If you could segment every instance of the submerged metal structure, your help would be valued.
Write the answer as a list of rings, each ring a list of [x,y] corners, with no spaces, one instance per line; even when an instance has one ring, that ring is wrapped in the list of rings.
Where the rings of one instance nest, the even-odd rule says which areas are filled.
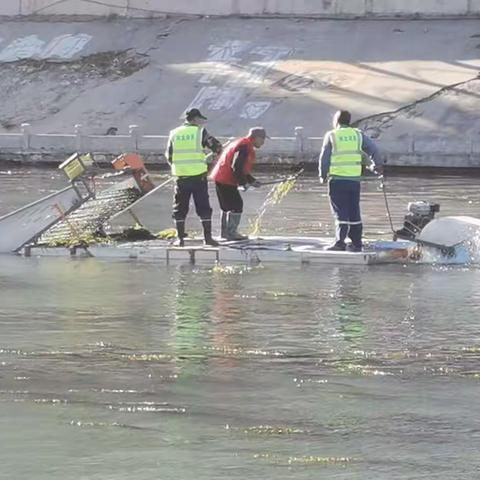
[[[86,243],[86,239],[102,231],[104,224],[113,217],[129,209],[145,195],[155,189],[141,158],[135,154],[122,154],[111,163],[117,172],[111,177],[121,179],[108,189],[96,192],[93,173],[89,178],[88,164],[93,158],[89,155],[82,155],[75,153],[59,166],[65,173],[70,183],[70,186],[46,196],[0,218],[0,253],[18,253],[24,248],[30,248],[35,245],[49,245],[62,244],[81,245]]]

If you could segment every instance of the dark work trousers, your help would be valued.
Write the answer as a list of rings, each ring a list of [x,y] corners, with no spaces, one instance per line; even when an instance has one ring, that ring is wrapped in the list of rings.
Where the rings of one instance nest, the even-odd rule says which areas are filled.
[[[362,223],[360,209],[360,181],[331,179],[329,183],[329,193],[331,209],[336,221],[336,244],[344,246],[347,234],[355,247],[362,247]]]
[[[222,211],[226,212],[243,213],[243,201],[241,196],[238,190],[237,186],[235,186],[219,183],[216,182],[216,190],[219,203]]]
[[[206,175],[188,177],[177,177],[174,193],[173,218],[177,221],[185,221],[189,208],[190,198],[193,196],[196,212],[202,221],[211,220],[212,214],[212,209],[209,202],[208,185]]]

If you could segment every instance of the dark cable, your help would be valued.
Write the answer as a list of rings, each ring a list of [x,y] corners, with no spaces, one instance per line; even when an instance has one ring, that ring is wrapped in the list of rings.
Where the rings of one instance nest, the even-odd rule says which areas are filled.
[[[389,206],[387,193],[386,190],[386,177],[384,172],[381,184],[381,188],[383,193],[385,204],[387,215],[392,233],[395,235],[396,234],[392,219],[392,218]]]

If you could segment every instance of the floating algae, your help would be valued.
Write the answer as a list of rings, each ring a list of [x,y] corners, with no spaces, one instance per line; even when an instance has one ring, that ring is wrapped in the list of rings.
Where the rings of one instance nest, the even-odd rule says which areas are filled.
[[[137,224],[135,226],[126,228],[120,233],[111,235],[112,238],[118,241],[133,241],[152,240],[158,237],[149,230],[141,225]]]
[[[295,465],[312,466],[317,465],[321,466],[334,465],[345,465],[356,461],[357,459],[350,457],[334,457],[312,456],[305,455],[299,456],[288,456],[266,453],[253,454],[254,459],[262,459],[278,465],[288,465],[290,466]]]
[[[121,184],[112,187],[97,194],[96,197],[89,200],[41,235],[38,241],[39,244],[65,246],[88,245],[98,243],[101,238],[106,236],[104,233],[104,226],[115,214],[120,212],[140,198],[141,193],[138,189],[130,187],[126,188]]]
[[[294,464],[305,465],[317,465],[340,464],[345,464],[350,463],[355,460],[350,457],[332,457],[310,456],[289,456],[288,459],[288,464],[290,465]]]
[[[157,233],[156,236],[157,238],[162,239],[168,240],[177,237],[177,232],[175,228],[167,228]]]
[[[246,434],[265,435],[281,435],[304,434],[308,434],[308,431],[293,427],[283,426],[261,425],[245,428],[242,432]]]
[[[264,202],[259,210],[259,212],[255,220],[251,222],[251,227],[250,234],[254,236],[258,235],[261,230],[263,217],[270,206],[278,204],[282,201],[285,197],[294,187],[297,181],[297,177],[287,179],[283,182],[273,185]]]
[[[67,248],[80,247],[87,247],[93,245],[100,244],[104,244],[111,243],[111,239],[107,236],[106,236],[88,231],[84,231],[80,232],[76,230],[72,233],[72,236],[60,237],[53,237],[47,241],[43,240],[43,244],[49,247],[63,247]]]
[[[170,360],[172,359],[171,355],[166,354],[154,353],[143,353],[141,354],[133,354],[125,355],[126,358],[131,361],[152,362]]]
[[[212,273],[230,275],[242,275],[249,272],[253,270],[253,268],[257,268],[260,266],[253,267],[246,265],[226,265],[217,262],[211,270]]]
[[[120,232],[107,235],[107,234],[103,232],[79,231],[74,227],[71,227],[74,229],[71,236],[59,237],[54,237],[46,243],[47,246],[52,247],[65,247],[69,248],[74,247],[84,247],[101,244],[110,244],[114,242],[119,242],[151,240],[158,238],[154,234],[144,227],[138,224],[132,227],[129,227]]]

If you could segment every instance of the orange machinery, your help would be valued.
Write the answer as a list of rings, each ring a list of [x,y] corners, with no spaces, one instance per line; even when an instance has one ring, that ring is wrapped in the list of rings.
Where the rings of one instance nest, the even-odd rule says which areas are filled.
[[[111,163],[114,169],[118,171],[130,172],[135,180],[142,193],[147,193],[154,189],[155,187],[153,183],[150,179],[149,174],[146,168],[143,160],[141,156],[135,153],[124,153],[114,159]]]

